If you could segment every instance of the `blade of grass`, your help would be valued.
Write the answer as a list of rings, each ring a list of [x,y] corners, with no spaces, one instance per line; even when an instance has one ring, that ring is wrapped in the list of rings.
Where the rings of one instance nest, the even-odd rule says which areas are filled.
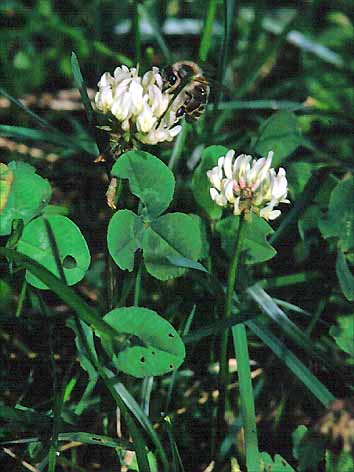
[[[23,266],[25,268],[47,285],[54,293],[77,313],[78,317],[97,331],[103,336],[111,340],[115,340],[118,344],[120,343],[119,334],[112,327],[102,320],[100,315],[69,287],[45,268],[32,259],[13,250],[0,247],[0,257],[7,258],[19,265]]]
[[[165,406],[165,412],[168,412],[172,396],[174,386],[177,375],[178,369],[172,373],[168,391]],[[193,321],[196,309],[196,305],[194,305],[188,317],[184,328],[182,337],[184,338],[184,337],[188,335],[190,328],[191,325]]]
[[[142,45],[141,41],[140,22],[140,15],[138,9],[139,3],[137,0],[133,0],[132,19],[132,29],[134,44],[136,64],[141,64],[142,58]]]
[[[73,364],[72,362],[67,370],[60,390],[57,394],[55,398],[55,404],[53,409],[53,413],[54,417],[53,424],[52,435],[50,441],[51,443],[48,455],[48,472],[55,472],[56,461],[57,457],[58,445],[58,438],[61,426],[61,413],[63,408],[64,402],[64,397],[66,388],[68,381],[69,375]]]
[[[190,126],[184,121],[182,124],[182,129],[178,135],[174,144],[170,159],[168,165],[168,166],[172,171],[182,154],[188,133],[190,129]]]
[[[139,470],[142,472],[151,472],[148,460],[144,439],[133,418],[121,397],[112,384],[109,377],[113,375],[108,369],[108,376],[105,369],[102,365],[93,346],[90,346],[85,337],[83,329],[77,316],[75,316],[75,320],[76,332],[85,351],[87,357],[91,363],[96,369],[98,374],[114,400],[117,406],[122,413],[133,441]]]
[[[164,58],[167,63],[172,63],[172,55],[167,44],[164,39],[160,29],[158,25],[155,21],[149,14],[147,10],[143,4],[139,2],[138,6],[138,10],[140,17],[145,19],[150,25],[152,32]]]
[[[270,47],[266,47],[262,53],[259,56],[256,62],[252,68],[254,70],[249,70],[247,74],[245,74],[245,78],[236,91],[235,96],[236,98],[244,96],[248,92],[255,82],[259,76],[264,66],[269,60],[273,56],[278,52],[285,42],[288,34],[291,29],[297,21],[297,17],[294,17],[283,29],[277,38]]]
[[[157,450],[163,465],[163,471],[168,472],[169,470],[168,460],[164,450],[163,446],[158,437],[149,419],[145,413],[136,401],[125,387],[121,382],[115,383],[110,382],[126,406],[131,412],[147,433],[153,442]],[[111,371],[109,375],[113,377],[113,373]]]
[[[247,291],[249,294],[256,302],[265,314],[271,318],[281,329],[285,334],[285,335],[293,341],[310,355],[332,370],[341,372],[341,366],[340,366],[329,358],[324,351],[317,346],[315,346],[312,340],[306,336],[300,328],[288,318],[284,311],[280,309],[274,301],[260,286],[256,284],[248,288]]]
[[[239,386],[241,401],[241,407],[242,419],[245,437],[246,451],[246,462],[248,471],[257,472],[260,470],[260,460],[258,447],[257,428],[253,389],[250,368],[250,362],[248,350],[248,344],[245,324],[239,324],[232,328],[233,343],[237,361],[237,370],[239,381]]]
[[[64,433],[59,433],[58,438],[59,441],[75,441],[87,444],[97,445],[105,447],[123,449],[128,449],[132,446],[128,442],[120,439],[119,441],[116,439],[109,436],[102,435],[93,433],[83,432],[66,432]]]
[[[3,136],[32,141],[42,141],[58,145],[66,149],[84,151],[92,155],[96,155],[90,143],[85,143],[79,140],[77,141],[74,139],[59,132],[53,132],[37,130],[35,129],[22,127],[5,125],[0,125],[0,136]]]
[[[272,334],[264,324],[258,321],[253,320],[251,321],[247,321],[246,324],[285,364],[295,375],[313,394],[324,406],[329,406],[327,405],[336,398],[333,395],[303,364],[279,339]]]
[[[203,28],[200,44],[198,56],[200,61],[206,61],[208,57],[208,54],[212,44],[212,35],[213,23],[214,23],[217,6],[219,0],[209,0],[207,12],[204,23]]]
[[[307,107],[302,103],[284,100],[268,99],[263,100],[234,100],[227,102],[220,102],[218,109],[221,110],[279,110],[284,110],[293,111],[302,110]]]
[[[16,318],[20,317],[22,312],[23,306],[25,300],[27,289],[27,282],[28,281],[24,280],[21,289],[20,294],[18,300],[15,316],[16,316]]]
[[[58,130],[54,127],[48,122],[28,108],[28,107],[14,97],[7,93],[4,89],[0,88],[0,94],[2,95],[22,110],[32,118],[43,128],[49,129],[53,131],[54,133],[58,133]]]
[[[172,453],[172,469],[174,472],[178,472],[180,469],[182,472],[186,472],[185,471],[179,451],[176,443],[175,438],[173,431],[171,420],[169,416],[166,416],[164,419],[170,443],[170,445]]]
[[[224,33],[221,51],[220,54],[220,61],[218,65],[217,79],[220,84],[223,84],[226,71],[227,62],[228,60],[231,41],[231,32],[235,15],[235,0],[223,0],[224,18]],[[220,88],[216,95],[215,105],[214,110],[217,110],[220,101],[222,96],[222,89]]]
[[[238,314],[237,318],[234,316],[227,320],[220,320],[214,323],[211,323],[197,330],[193,331],[189,334],[183,335],[182,339],[185,344],[195,343],[206,337],[221,333],[230,328],[238,324],[243,323],[249,319],[254,317],[254,315],[246,314],[242,314],[242,317]]]
[[[94,122],[94,113],[87,91],[77,58],[75,52],[72,52],[71,59],[71,65],[75,83],[80,93],[81,99],[83,103],[89,123],[91,126]]]
[[[48,122],[32,111],[25,105],[20,101],[8,94],[4,89],[0,88],[0,94],[5,97],[21,109],[38,123],[44,130],[48,130],[46,134],[36,135],[39,137],[36,139],[42,139],[46,141],[45,136],[49,136],[49,142],[57,143],[66,148],[78,150],[83,150],[87,152],[92,154],[93,152],[90,145],[82,142],[77,142],[60,131]],[[14,137],[25,137],[24,135],[20,136],[20,130],[30,130],[33,132],[37,131],[26,128],[17,127],[11,126],[1,125],[4,131],[7,127],[7,132],[10,132],[10,128],[14,131],[16,128],[19,135]]]
[[[328,167],[323,167],[313,173],[300,196],[297,199],[291,209],[283,219],[276,231],[271,236],[269,239],[270,244],[275,245],[288,234],[288,233],[293,227],[294,223],[296,223],[306,208],[313,200],[318,191],[325,180],[327,175],[330,170]]]

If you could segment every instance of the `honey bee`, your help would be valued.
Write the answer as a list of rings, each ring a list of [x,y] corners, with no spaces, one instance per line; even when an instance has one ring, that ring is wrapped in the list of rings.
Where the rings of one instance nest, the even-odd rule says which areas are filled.
[[[198,120],[205,110],[209,98],[210,88],[208,81],[204,75],[202,70],[199,65],[191,61],[181,61],[168,66],[162,70],[163,87],[163,91],[169,92],[174,94],[174,98],[183,93],[184,100],[182,105],[178,109],[176,114],[177,118],[184,116],[187,122],[192,122]]]

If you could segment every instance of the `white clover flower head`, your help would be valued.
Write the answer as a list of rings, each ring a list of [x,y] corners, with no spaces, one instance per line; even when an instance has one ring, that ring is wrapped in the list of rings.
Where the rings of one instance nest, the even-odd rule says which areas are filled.
[[[235,150],[229,150],[226,154],[218,159],[218,165],[207,172],[208,178],[211,184],[210,193],[211,198],[218,205],[222,207],[232,206],[234,215],[239,215],[243,213],[250,218],[251,212],[257,213],[261,217],[267,220],[274,220],[281,214],[280,210],[273,209],[281,203],[290,203],[287,198],[287,184],[286,173],[284,169],[280,168],[278,173],[271,166],[273,151],[269,152],[267,158],[253,159],[252,156],[242,154],[235,158]]]
[[[165,141],[172,141],[181,130],[181,126],[177,125],[180,119],[177,115],[177,111],[182,104],[183,97],[174,97],[171,93],[163,92],[163,81],[158,68],[154,67],[140,78],[137,68],[129,68],[124,65],[115,69],[113,76],[107,72],[103,74],[98,84],[98,91],[95,97],[96,108],[103,113],[112,115],[117,121],[126,142],[137,140],[146,144],[155,144]],[[119,136],[119,131],[115,130],[115,134]]]

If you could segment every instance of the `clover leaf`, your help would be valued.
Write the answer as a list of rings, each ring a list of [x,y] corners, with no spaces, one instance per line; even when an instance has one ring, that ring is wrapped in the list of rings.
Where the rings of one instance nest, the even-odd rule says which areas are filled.
[[[131,191],[138,197],[145,207],[141,214],[137,215],[129,210],[121,210],[115,213],[110,221],[107,234],[108,249],[114,261],[121,269],[132,271],[134,266],[134,258],[137,250],[142,249],[146,269],[153,276],[161,280],[166,280],[183,275],[187,271],[186,267],[178,267],[168,259],[172,256],[177,256],[192,260],[197,261],[201,252],[201,244],[200,226],[196,217],[186,214],[177,212],[159,216],[168,207],[173,197],[175,182],[173,174],[163,162],[151,154],[140,151],[129,151],[121,156],[112,169],[112,174],[117,177],[128,179]]]
[[[141,377],[162,375],[171,372],[179,367],[185,358],[185,347],[178,333],[169,322],[150,309],[139,307],[126,307],[114,309],[106,314],[103,319],[118,332],[123,334],[132,335],[129,341],[126,345],[120,352],[116,353],[112,344],[102,339],[102,343],[106,351],[112,358],[113,362],[119,370],[136,377]]]

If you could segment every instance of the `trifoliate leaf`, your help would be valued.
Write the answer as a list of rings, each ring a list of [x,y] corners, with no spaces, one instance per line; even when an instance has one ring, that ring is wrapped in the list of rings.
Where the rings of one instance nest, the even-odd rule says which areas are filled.
[[[179,367],[183,361],[185,356],[185,347],[179,335],[170,323],[155,312],[146,308],[136,307],[114,309],[104,316],[104,321],[111,325],[119,333],[135,336],[129,340],[129,344],[119,352],[114,352],[112,344],[102,339],[104,347],[109,355],[113,357],[113,361],[118,369],[126,373],[135,377],[140,377],[162,375],[171,372]]]
[[[334,237],[339,239],[338,244],[341,250],[346,252],[353,248],[354,248],[354,178],[352,175],[350,178],[340,181],[331,194],[329,208],[327,217],[320,221],[319,228],[324,238],[329,238]]]
[[[46,217],[39,217],[27,224],[24,229],[21,238],[18,243],[17,248],[18,252],[30,257],[42,265],[59,278],[63,278],[63,274],[68,285],[72,285],[80,281],[84,276],[90,264],[90,253],[86,242],[79,228],[69,218],[59,215],[49,215]],[[27,271],[25,276],[29,284],[41,289],[48,289],[48,287],[34,275]],[[57,266],[61,264],[62,270]]]
[[[188,269],[171,264],[167,257],[171,256],[178,256],[197,261],[201,252],[201,241],[199,225],[195,218],[183,213],[172,213],[160,217],[152,222],[150,227],[145,231],[143,239],[143,248],[144,260],[147,271],[155,277],[161,280],[166,280],[183,275]]]
[[[142,236],[144,229],[144,223],[142,219],[130,210],[120,210],[113,215],[110,221],[108,228],[107,237],[108,249],[115,263],[122,269],[132,271],[134,266],[134,256],[136,251],[142,247]]]
[[[218,220],[222,214],[222,208],[213,201],[210,196],[210,189],[211,185],[206,172],[216,166],[219,158],[227,153],[228,150],[225,146],[215,145],[206,148],[203,152],[200,163],[194,172],[192,182],[193,196],[200,207],[206,212],[210,219]]]
[[[13,175],[13,179],[9,193],[8,192],[6,203],[1,212],[0,225],[0,236],[8,235],[11,233],[12,221],[16,219],[22,219],[25,224],[40,213],[43,208],[48,204],[51,196],[51,187],[47,180],[36,174],[35,168],[26,163],[13,161],[9,164],[8,169]],[[11,174],[5,173],[5,188],[9,186]],[[4,192],[3,183],[2,185],[2,192]]]
[[[130,151],[123,154],[114,165],[111,172],[113,176],[129,180],[130,191],[139,198],[146,207],[151,218],[155,218],[168,208],[174,193],[175,180],[172,172],[160,159],[146,152],[140,151]]]

